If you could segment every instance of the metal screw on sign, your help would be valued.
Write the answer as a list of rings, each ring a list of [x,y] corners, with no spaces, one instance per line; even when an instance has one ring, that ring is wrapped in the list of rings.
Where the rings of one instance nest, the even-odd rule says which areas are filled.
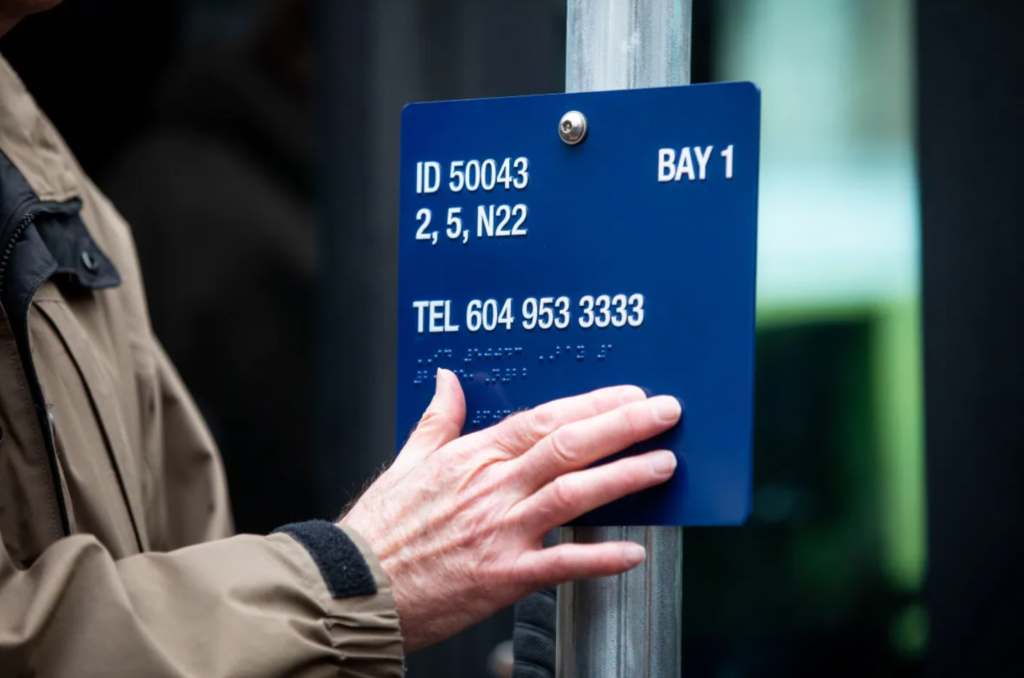
[[[559,135],[563,142],[569,145],[577,145],[583,141],[588,131],[588,125],[586,117],[580,111],[568,111],[561,119],[559,126]]]

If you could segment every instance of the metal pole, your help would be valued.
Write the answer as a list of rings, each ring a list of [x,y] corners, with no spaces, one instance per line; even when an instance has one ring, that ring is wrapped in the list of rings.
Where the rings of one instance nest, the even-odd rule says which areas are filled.
[[[682,527],[605,527],[597,528],[563,528],[560,540],[581,543],[628,540],[645,545],[648,558],[641,567],[618,577],[595,579],[564,585],[559,588],[556,655],[557,678],[679,678],[681,674],[682,598]],[[689,84],[692,0],[567,0],[566,90],[570,92],[625,89]]]

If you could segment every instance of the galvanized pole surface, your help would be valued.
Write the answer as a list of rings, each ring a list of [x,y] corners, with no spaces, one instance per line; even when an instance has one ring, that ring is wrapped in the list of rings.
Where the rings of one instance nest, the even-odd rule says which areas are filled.
[[[604,527],[600,528],[563,528],[560,541],[582,543],[627,540],[645,545],[648,559],[640,567],[620,577],[593,579],[559,587],[556,661],[558,678],[679,678],[681,674],[682,592],[682,527]],[[689,84],[690,77],[691,18],[692,0],[567,0],[566,91],[571,92],[626,89]]]

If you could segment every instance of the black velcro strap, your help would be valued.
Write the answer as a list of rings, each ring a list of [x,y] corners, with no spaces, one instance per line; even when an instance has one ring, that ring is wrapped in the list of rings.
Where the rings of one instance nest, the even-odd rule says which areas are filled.
[[[372,573],[361,552],[344,531],[331,522],[319,520],[288,524],[273,531],[287,534],[304,546],[316,563],[333,598],[346,598],[376,594],[378,589]]]

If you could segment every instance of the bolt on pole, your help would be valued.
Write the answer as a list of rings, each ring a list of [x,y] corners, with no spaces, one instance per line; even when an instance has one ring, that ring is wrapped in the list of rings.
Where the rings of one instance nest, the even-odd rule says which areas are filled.
[[[583,543],[630,540],[646,546],[647,561],[632,571],[620,576],[574,582],[559,587],[556,654],[557,678],[681,678],[682,593],[682,527],[601,527],[561,529],[561,541]],[[566,92],[628,89],[689,84],[690,68],[692,0],[567,0]]]

